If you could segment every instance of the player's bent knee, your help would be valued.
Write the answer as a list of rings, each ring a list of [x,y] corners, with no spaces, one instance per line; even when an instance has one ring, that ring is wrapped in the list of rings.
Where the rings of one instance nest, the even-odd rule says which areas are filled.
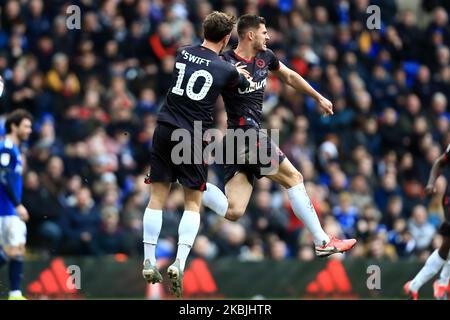
[[[229,208],[227,212],[225,217],[229,220],[235,222],[237,221],[244,215],[245,211],[244,209],[234,208]]]
[[[298,185],[302,183],[303,183],[303,177],[301,173],[298,171],[297,170],[290,172],[287,176],[284,187],[290,188]]]

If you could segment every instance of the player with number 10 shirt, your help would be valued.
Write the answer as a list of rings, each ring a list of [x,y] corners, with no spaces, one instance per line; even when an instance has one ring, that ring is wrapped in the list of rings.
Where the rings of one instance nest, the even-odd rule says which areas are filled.
[[[184,186],[202,191],[205,187],[207,176],[207,164],[194,164],[194,160],[189,164],[174,165],[171,159],[171,150],[179,141],[171,141],[171,136],[173,131],[180,128],[194,132],[194,121],[201,121],[203,131],[209,129],[213,126],[213,111],[217,99],[223,90],[235,87],[244,90],[248,87],[249,83],[244,76],[237,71],[236,67],[220,58],[217,53],[201,45],[182,47],[177,51],[171,87],[167,94],[165,102],[158,116],[157,125],[154,135],[153,151],[151,157],[151,167],[150,182],[173,182],[177,180]],[[196,146],[191,142],[191,154],[193,158],[195,149],[204,146]]]

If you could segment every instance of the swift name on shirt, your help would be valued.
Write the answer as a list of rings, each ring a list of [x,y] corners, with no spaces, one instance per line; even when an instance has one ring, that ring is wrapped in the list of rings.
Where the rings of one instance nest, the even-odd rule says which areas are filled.
[[[208,67],[211,62],[211,60],[208,60],[192,54],[188,52],[185,50],[184,49],[181,53],[182,56],[184,60],[189,60],[187,61],[192,62],[201,65],[205,64]]]

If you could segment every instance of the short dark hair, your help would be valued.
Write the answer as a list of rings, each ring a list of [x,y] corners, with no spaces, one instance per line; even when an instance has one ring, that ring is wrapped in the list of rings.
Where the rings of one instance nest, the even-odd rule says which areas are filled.
[[[238,34],[240,38],[243,38],[247,32],[251,29],[258,29],[261,23],[262,24],[266,25],[266,19],[262,17],[257,15],[251,14],[247,14],[240,17],[238,22],[237,29]]]
[[[6,133],[8,134],[12,132],[12,126],[13,124],[17,126],[19,126],[21,122],[25,119],[27,119],[31,121],[32,122],[33,121],[33,117],[30,112],[24,109],[17,109],[8,114],[8,115],[6,119],[5,124]]]
[[[236,23],[236,17],[222,12],[214,11],[207,16],[203,22],[203,26],[204,38],[209,41],[216,43],[220,42],[226,35],[230,34],[234,27]]]

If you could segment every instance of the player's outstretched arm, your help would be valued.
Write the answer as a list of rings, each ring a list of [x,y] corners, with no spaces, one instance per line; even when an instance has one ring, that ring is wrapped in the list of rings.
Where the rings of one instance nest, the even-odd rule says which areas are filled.
[[[324,111],[326,115],[333,115],[333,106],[331,102],[310,86],[308,82],[296,72],[292,70],[282,63],[280,61],[280,69],[272,71],[277,77],[287,84],[291,86],[298,91],[300,91],[310,96],[316,100],[320,108]]]

